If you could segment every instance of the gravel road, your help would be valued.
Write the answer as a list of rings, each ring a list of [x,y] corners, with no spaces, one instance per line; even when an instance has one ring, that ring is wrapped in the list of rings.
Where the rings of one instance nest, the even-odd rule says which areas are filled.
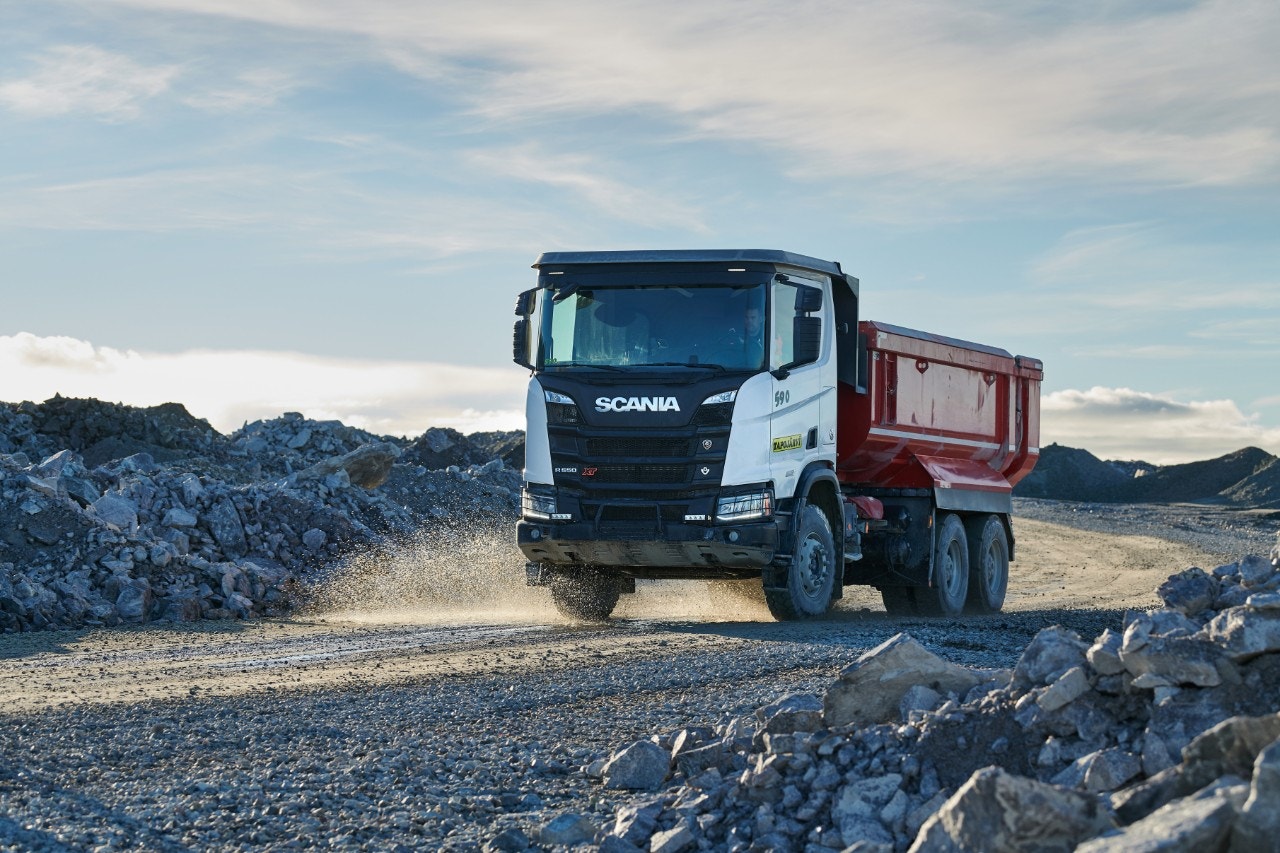
[[[477,574],[462,608],[380,606],[366,595],[360,612],[331,612],[284,620],[0,636],[0,850],[478,849],[505,828],[518,827],[536,841],[540,827],[562,812],[581,813],[603,828],[632,794],[605,790],[578,769],[628,742],[692,725],[720,725],[790,691],[821,692],[841,667],[899,631],[907,631],[939,655],[969,666],[1007,667],[1039,628],[1060,623],[1088,637],[1119,624],[1124,609],[1154,606],[1154,588],[1169,574],[1194,563],[1209,567],[1249,552],[1265,553],[1275,540],[1276,520],[1179,508],[1142,508],[1018,501],[1018,555],[1005,614],[959,621],[888,618],[874,593],[853,589],[832,617],[817,623],[777,624],[750,595],[693,584],[652,585],[627,601],[609,625],[573,625],[554,616],[544,592],[506,585],[502,574],[520,565],[489,556],[481,569],[456,556],[458,575]]]

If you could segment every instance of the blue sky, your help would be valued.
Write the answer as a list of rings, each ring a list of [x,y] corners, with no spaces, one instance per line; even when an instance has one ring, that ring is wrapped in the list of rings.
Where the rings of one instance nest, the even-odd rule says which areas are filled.
[[[865,2],[410,2],[406,0],[97,0],[85,3],[0,1],[0,282],[0,400],[42,399],[56,392],[147,404],[176,399],[224,430],[290,409],[387,432],[414,434],[433,424],[483,428],[517,425],[525,375],[509,361],[511,305],[541,250],[679,247],[774,247],[839,261],[862,280],[864,316],[1033,354],[1046,362],[1044,440],[1085,447],[1101,456],[1165,462],[1209,457],[1253,443],[1280,454],[1280,22],[1275,1],[1042,3],[869,0]]]

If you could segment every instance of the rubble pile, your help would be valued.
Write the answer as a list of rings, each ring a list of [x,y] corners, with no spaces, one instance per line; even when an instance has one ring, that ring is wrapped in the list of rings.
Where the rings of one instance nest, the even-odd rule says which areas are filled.
[[[138,408],[91,399],[55,397],[41,404],[26,402],[16,404],[0,403],[0,454],[22,453],[33,459],[43,459],[62,449],[76,451],[91,468],[111,460],[142,452],[162,461],[199,456],[221,458],[225,453],[226,440],[205,421],[194,417],[181,404],[169,403],[147,408]]]
[[[143,623],[158,619],[183,621],[286,613],[302,603],[351,555],[377,553],[408,539],[430,541],[432,527],[464,513],[469,518],[512,518],[518,508],[520,475],[497,458],[440,471],[401,461],[413,441],[375,436],[333,421],[317,422],[293,413],[248,425],[225,437],[175,404],[140,409],[95,401],[55,398],[43,404],[0,405],[0,631]],[[482,454],[463,436],[457,442],[474,460]]]
[[[902,633],[848,666],[823,695],[793,694],[716,727],[675,731],[626,746],[582,769],[606,787],[653,792],[617,811],[615,822],[594,838],[602,850],[665,853],[699,849],[953,853],[961,851],[1273,850],[1280,819],[1280,536],[1269,560],[1255,555],[1208,572],[1196,567],[1172,576],[1158,590],[1164,609],[1127,613],[1120,633],[1109,629],[1090,642],[1059,626],[1042,630],[1010,671],[976,671],[948,663]]]

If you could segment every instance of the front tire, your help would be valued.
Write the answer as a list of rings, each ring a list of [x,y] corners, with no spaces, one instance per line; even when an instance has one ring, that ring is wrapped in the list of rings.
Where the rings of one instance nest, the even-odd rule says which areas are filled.
[[[964,525],[957,515],[949,513],[943,516],[937,526],[933,562],[932,582],[930,586],[915,589],[918,604],[922,614],[949,617],[959,616],[964,610],[969,587],[969,549]]]
[[[999,612],[1002,608],[1006,597],[1009,575],[1009,545],[1004,525],[997,515],[986,515],[974,518],[967,527],[970,545],[969,559],[971,572],[966,606],[970,612],[986,614]]]
[[[551,577],[550,586],[553,602],[561,615],[575,620],[598,622],[607,621],[618,602],[621,592],[621,582],[590,568],[570,571],[558,572]]]
[[[822,617],[831,606],[836,576],[836,554],[831,526],[825,514],[816,506],[806,504],[801,511],[791,565],[788,571],[786,590],[765,590],[765,597],[769,610],[777,620],[786,621]]]

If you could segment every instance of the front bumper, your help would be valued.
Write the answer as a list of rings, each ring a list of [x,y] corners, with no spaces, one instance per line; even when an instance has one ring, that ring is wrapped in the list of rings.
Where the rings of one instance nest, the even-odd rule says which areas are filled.
[[[521,520],[517,527],[519,547],[530,562],[566,566],[588,565],[615,567],[620,575],[643,578],[757,577],[774,560],[781,536],[781,526],[776,518],[740,523],[695,524],[674,522],[627,528],[588,521],[561,523]]]

